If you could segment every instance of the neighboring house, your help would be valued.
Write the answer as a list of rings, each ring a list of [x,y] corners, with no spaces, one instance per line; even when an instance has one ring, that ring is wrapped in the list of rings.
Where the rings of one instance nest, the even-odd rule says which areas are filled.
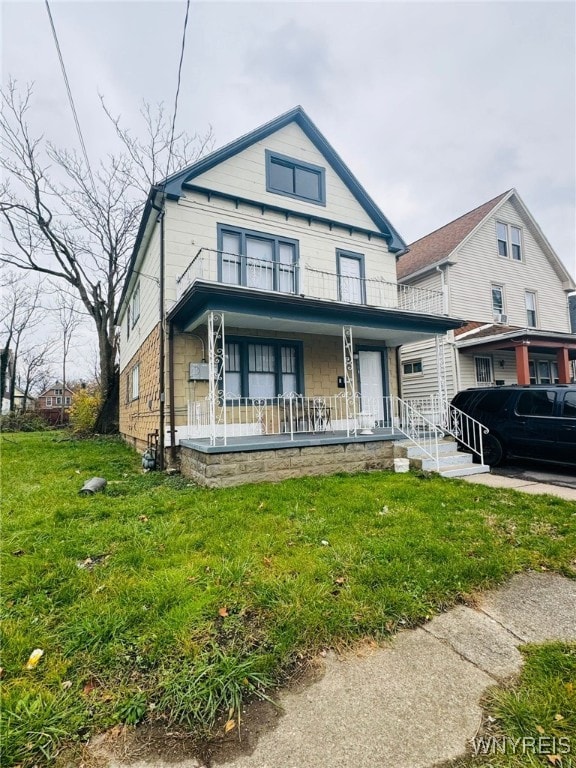
[[[442,390],[442,379],[446,384],[446,394],[451,398],[459,389],[496,384],[569,383],[572,377],[572,360],[576,359],[576,337],[571,331],[567,296],[575,287],[574,281],[556,254],[516,191],[512,189],[504,193],[415,242],[398,261],[398,278],[403,285],[444,291],[447,313],[466,318],[466,325],[449,333],[444,344],[437,346],[428,341],[404,346],[401,352],[402,374],[402,396],[409,399],[429,396]]]
[[[35,408],[35,399],[29,395],[25,398],[25,394],[19,387],[15,387],[14,394],[14,406],[16,411],[23,411],[25,406],[28,411]]]
[[[404,344],[444,333],[462,324],[443,315],[441,293],[397,288],[396,259],[406,249],[402,238],[299,106],[175,174],[150,191],[120,304],[121,352],[120,432],[139,449],[157,441],[160,461],[164,462],[164,446],[171,446],[170,461],[175,460],[178,446],[183,470],[206,484],[238,482],[238,472],[246,479],[263,479],[326,471],[335,466],[326,454],[344,456],[351,441],[356,441],[355,469],[369,465],[361,442],[373,441],[372,466],[378,466],[376,436],[391,426],[391,396],[397,394],[396,348]],[[325,452],[309,458],[290,453],[298,436],[309,446],[330,444]]]
[[[73,394],[73,391],[67,387],[63,387],[62,382],[57,381],[37,397],[37,410],[49,410],[63,407],[61,406],[70,407]]]

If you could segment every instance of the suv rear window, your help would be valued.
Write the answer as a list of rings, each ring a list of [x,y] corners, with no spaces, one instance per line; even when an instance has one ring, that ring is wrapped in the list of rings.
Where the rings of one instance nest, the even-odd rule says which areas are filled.
[[[516,407],[516,413],[520,415],[543,416],[552,416],[553,414],[556,397],[556,392],[549,390],[533,390],[522,392],[519,396]]]
[[[487,413],[497,413],[501,412],[510,395],[509,391],[492,390],[486,393],[480,397],[475,406],[477,409]]]

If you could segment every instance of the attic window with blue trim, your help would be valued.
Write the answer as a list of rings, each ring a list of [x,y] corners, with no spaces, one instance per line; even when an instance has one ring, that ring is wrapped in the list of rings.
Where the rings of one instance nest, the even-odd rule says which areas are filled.
[[[266,150],[266,187],[267,191],[322,205],[326,204],[325,185],[325,168],[314,165]]]

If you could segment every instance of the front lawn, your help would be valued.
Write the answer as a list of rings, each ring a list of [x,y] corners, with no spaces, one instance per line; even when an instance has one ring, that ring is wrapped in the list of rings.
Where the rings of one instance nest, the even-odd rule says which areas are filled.
[[[363,637],[383,638],[401,627],[411,626],[524,568],[553,569],[573,576],[576,551],[575,505],[554,497],[532,496],[424,475],[375,473],[296,480],[214,491],[196,488],[182,478],[140,473],[140,457],[115,440],[70,441],[60,435],[35,433],[2,438],[3,542],[3,766],[48,764],[63,745],[113,725],[155,719],[184,722],[201,735],[222,714],[236,725],[240,700],[262,692],[289,671],[295,660],[329,646],[341,646]],[[108,479],[106,492],[90,497],[77,495],[85,480],[97,475]],[[31,652],[38,647],[45,652],[34,670],[24,669]]]

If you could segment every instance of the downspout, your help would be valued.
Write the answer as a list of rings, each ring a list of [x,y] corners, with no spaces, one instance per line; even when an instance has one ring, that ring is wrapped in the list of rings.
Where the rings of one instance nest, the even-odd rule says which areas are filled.
[[[175,398],[174,375],[174,330],[172,321],[168,320],[168,336],[169,376],[169,409],[170,431],[170,455],[171,465],[174,466],[177,460],[175,438],[176,440],[175,417]]]
[[[160,207],[152,202],[152,207],[159,212],[157,220],[160,222],[160,258],[159,295],[160,334],[159,345],[159,389],[160,393],[159,414],[159,437],[157,463],[157,467],[160,471],[164,470],[165,463],[164,459],[165,441],[164,429],[165,415],[165,339],[164,316],[165,292],[165,230],[164,226],[165,208],[165,198],[163,194]]]

